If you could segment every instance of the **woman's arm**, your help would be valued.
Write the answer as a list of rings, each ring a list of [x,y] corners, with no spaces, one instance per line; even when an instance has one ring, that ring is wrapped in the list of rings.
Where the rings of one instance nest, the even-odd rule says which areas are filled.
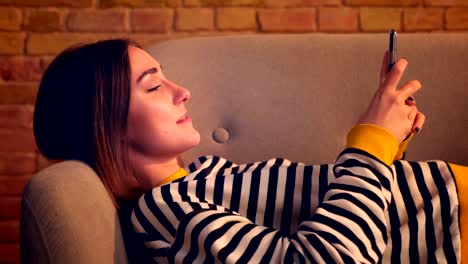
[[[238,166],[218,157],[202,157],[191,165],[190,175],[185,178],[189,187],[164,186],[161,191],[161,197],[170,197],[174,200],[190,197],[191,202],[207,201],[204,204],[214,204],[229,208],[246,217],[249,222],[277,230],[286,237],[298,231],[299,223],[310,219],[317,209],[317,205],[323,201],[328,185],[334,178],[332,165],[307,165],[282,159],[273,159],[263,162]],[[458,199],[453,176],[445,162],[438,161],[426,162],[409,162],[403,161],[391,166],[396,173],[392,186],[392,200],[386,213],[389,234],[386,248],[382,258],[383,262],[408,263],[417,263],[427,260],[446,259],[452,262],[459,260],[460,242],[458,215]],[[369,130],[367,134],[377,128],[365,125],[352,130],[358,131]],[[370,151],[375,150],[374,145],[367,145],[367,136],[360,145]],[[379,143],[386,142],[385,138],[379,138]],[[179,192],[171,194],[171,189]],[[463,212],[460,221],[463,221]]]
[[[326,194],[324,201],[312,217],[301,223],[298,231],[290,235],[283,234],[278,230],[258,225],[246,218],[219,206],[202,201],[195,197],[197,185],[192,185],[188,182],[175,183],[157,188],[140,200],[139,205],[134,211],[132,218],[136,230],[143,236],[150,251],[156,259],[162,258],[181,262],[186,261],[191,262],[196,261],[207,262],[214,259],[224,262],[247,261],[258,262],[262,260],[290,262],[294,260],[301,260],[335,262],[350,262],[373,263],[378,261],[385,247],[387,233],[384,212],[390,200],[390,184],[392,175],[390,168],[365,151],[354,149],[348,149],[341,154],[334,169],[337,179],[331,182],[330,188]],[[184,188],[192,188],[194,192],[185,192]],[[247,186],[241,190],[247,192],[251,189]],[[189,197],[183,197],[187,193]]]

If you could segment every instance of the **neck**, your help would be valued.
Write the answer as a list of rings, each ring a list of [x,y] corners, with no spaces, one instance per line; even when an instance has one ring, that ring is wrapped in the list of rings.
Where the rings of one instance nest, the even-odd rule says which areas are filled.
[[[137,188],[144,192],[149,190],[158,185],[162,181],[181,168],[177,156],[173,157],[161,158],[155,158],[149,157],[140,153],[130,151],[130,161],[138,187]]]

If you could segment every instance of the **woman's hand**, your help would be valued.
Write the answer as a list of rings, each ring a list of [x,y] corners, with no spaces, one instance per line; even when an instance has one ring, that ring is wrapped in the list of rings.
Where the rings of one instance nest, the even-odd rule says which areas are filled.
[[[358,124],[374,124],[383,127],[393,134],[400,144],[412,131],[416,133],[420,131],[425,121],[425,116],[417,109],[413,94],[422,87],[421,83],[417,80],[412,80],[407,82],[398,89],[398,84],[405,70],[408,63],[405,59],[401,58],[396,61],[391,71],[387,73],[388,52],[386,52],[383,61],[380,76],[380,87],[374,95],[367,110],[359,119]]]

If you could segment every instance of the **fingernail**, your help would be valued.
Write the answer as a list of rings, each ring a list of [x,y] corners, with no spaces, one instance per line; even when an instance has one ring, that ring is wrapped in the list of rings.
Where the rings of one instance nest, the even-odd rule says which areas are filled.
[[[416,132],[417,133],[421,130],[417,127],[414,129]]]

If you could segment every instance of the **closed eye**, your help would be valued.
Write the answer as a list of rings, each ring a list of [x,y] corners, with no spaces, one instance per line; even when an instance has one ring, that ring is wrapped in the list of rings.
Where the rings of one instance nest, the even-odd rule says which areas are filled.
[[[158,89],[162,86],[161,85],[157,85],[157,86],[151,88],[147,90],[147,92],[151,92],[156,90],[160,90]]]

